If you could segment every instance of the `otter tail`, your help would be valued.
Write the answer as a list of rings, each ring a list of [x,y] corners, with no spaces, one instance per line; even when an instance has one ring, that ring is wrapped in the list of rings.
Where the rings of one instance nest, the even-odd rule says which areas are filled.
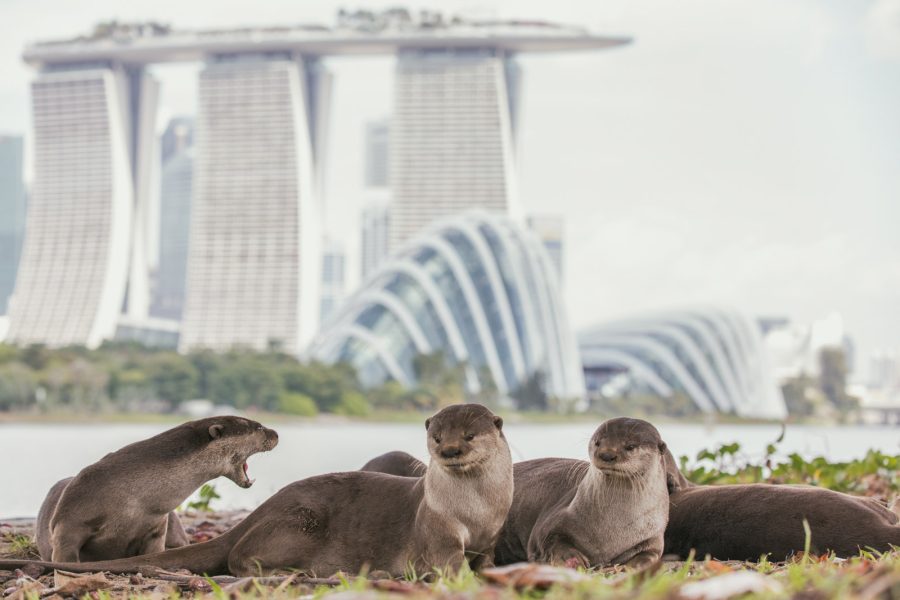
[[[141,572],[145,574],[160,570],[186,569],[194,573],[216,575],[228,573],[228,554],[239,536],[235,537],[233,528],[219,537],[209,541],[153,554],[113,560],[75,563],[26,560],[0,560],[0,569],[10,570],[28,565],[36,565],[50,569],[58,569],[73,572],[92,572],[107,571],[117,573],[128,573]]]

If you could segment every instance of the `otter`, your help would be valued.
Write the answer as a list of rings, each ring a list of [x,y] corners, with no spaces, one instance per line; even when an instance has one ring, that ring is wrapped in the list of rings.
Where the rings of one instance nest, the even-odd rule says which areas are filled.
[[[641,419],[617,418],[604,422],[595,432],[589,445],[590,463],[580,460],[553,458],[524,461],[514,464],[515,493],[513,503],[496,548],[496,563],[502,565],[526,560],[589,567],[619,564],[641,569],[659,560],[663,549],[663,534],[668,514],[666,447],[655,427]],[[362,468],[416,478],[425,465],[405,452],[393,451],[372,459]]]
[[[804,549],[806,544],[805,519],[810,529],[810,551],[819,554],[831,551],[841,557],[852,557],[862,549],[889,551],[892,545],[900,548],[900,527],[897,514],[875,500],[810,486],[765,484],[697,485],[686,480],[670,453],[667,459],[670,489],[669,523],[665,533],[665,554],[686,558],[692,550],[700,557],[707,556],[721,560],[757,561],[764,555],[779,561]]]
[[[503,420],[481,405],[465,404],[446,407],[425,422],[430,462],[423,477],[413,478],[361,471],[320,475],[288,484],[229,531],[210,541],[141,557],[85,563],[0,560],[0,569],[20,567],[28,563],[73,571],[151,572],[155,569],[183,568],[198,573],[246,576],[286,569],[300,570],[316,575],[329,575],[338,571],[356,573],[366,568],[385,571],[395,576],[403,575],[411,566],[421,572],[436,569],[458,570],[467,560],[474,570],[490,564],[495,543],[513,498],[512,460],[502,429]]]
[[[406,452],[398,451],[392,451],[379,456],[367,462],[359,471],[377,472],[399,476],[416,477],[424,476],[426,469],[426,465],[416,458]]]
[[[278,441],[277,433],[254,421],[239,417],[223,416],[187,422],[150,438],[121,448],[80,471],[76,476],[59,481],[50,490],[39,511],[36,524],[35,541],[42,559],[60,562],[81,562],[121,558],[162,551],[166,548],[188,545],[188,539],[174,510],[202,484],[219,476],[226,476],[244,489],[251,486],[246,460],[250,455],[273,449]]]
[[[664,454],[666,446],[655,427],[646,421],[630,418],[616,418],[603,422],[594,433],[589,444],[590,462],[555,458],[524,461],[515,465],[516,494],[496,550],[497,564],[507,564],[523,560],[592,568],[619,564],[637,569],[646,568],[659,560],[663,550],[663,538],[668,516],[668,500]]]
[[[851,557],[868,548],[888,552],[892,545],[900,547],[900,500],[890,509],[876,500],[809,486],[763,484],[700,485],[690,482],[680,470],[672,452],[664,451],[669,495],[669,515],[665,533],[664,555],[687,559],[692,549],[699,557],[708,556],[720,560],[758,561],[764,554],[779,560],[804,550],[806,540],[803,519],[807,519],[811,532],[811,551],[822,553],[830,551],[841,557]],[[371,460],[366,466],[373,470],[388,469],[399,475],[418,476],[423,464],[404,452],[391,452]],[[504,528],[500,542],[505,551],[498,556],[498,564],[524,560],[528,557],[520,542],[511,552],[507,538],[509,528]],[[518,462],[514,467],[517,496],[526,493],[528,483],[521,476],[522,470]],[[516,514],[518,504],[514,504],[510,518]]]

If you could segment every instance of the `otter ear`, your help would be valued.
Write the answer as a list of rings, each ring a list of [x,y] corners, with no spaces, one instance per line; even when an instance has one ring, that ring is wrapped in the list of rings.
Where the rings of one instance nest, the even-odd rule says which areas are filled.
[[[425,422],[425,427],[427,431],[430,425],[431,420],[429,417]]]
[[[667,446],[665,442],[660,442],[658,446],[659,451],[661,454],[666,452]]]
[[[209,427],[208,432],[211,440],[217,439],[222,436],[223,426],[220,424],[216,424]]]
[[[498,430],[502,430],[503,423],[503,419],[499,416],[495,416],[493,419],[494,424]]]
[[[680,486],[677,479],[670,473],[666,473],[667,489],[670,495],[680,490]]]

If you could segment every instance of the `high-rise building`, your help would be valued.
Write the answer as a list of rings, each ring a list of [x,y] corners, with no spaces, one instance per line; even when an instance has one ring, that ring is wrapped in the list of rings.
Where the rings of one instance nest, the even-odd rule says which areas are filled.
[[[327,240],[323,254],[322,283],[320,310],[320,321],[325,323],[343,301],[346,291],[346,254],[342,245],[334,240]]]
[[[92,347],[113,336],[120,313],[145,313],[149,298],[143,220],[147,210],[154,141],[152,130],[155,118],[157,83],[141,69],[113,67],[98,64],[81,67],[47,67],[32,84],[32,105],[34,121],[34,181],[27,218],[27,230],[15,290],[9,305],[10,327],[7,340],[21,343],[40,342],[52,345],[84,344]]]
[[[390,166],[389,159],[390,129],[389,120],[384,119],[379,121],[367,124],[365,135],[365,163],[364,184],[367,189],[383,189],[389,187],[389,176]]]
[[[364,208],[362,212],[361,243],[361,275],[364,280],[387,258],[390,217],[389,160],[389,144],[390,134],[389,121],[384,119],[366,125],[365,136]]]
[[[222,349],[238,346],[260,349],[275,348],[297,353],[317,329],[320,308],[321,256],[321,229],[314,200],[312,120],[318,98],[318,79],[325,74],[317,61],[298,61],[280,54],[268,55],[224,56],[210,61],[200,74],[199,111],[197,122],[197,155],[187,272],[187,284],[180,347]]]
[[[369,200],[362,211],[361,270],[362,279],[364,280],[374,273],[387,257],[388,253],[388,235],[390,223],[390,204],[388,198]]]
[[[392,207],[389,248],[391,252],[435,220],[470,209],[481,209],[500,214],[515,214],[516,192],[515,187],[512,114],[516,112],[516,95],[507,74],[518,73],[509,54],[498,48],[439,48],[435,49],[400,49],[397,61],[390,151]]]
[[[9,307],[11,341],[95,345],[113,336],[120,316],[137,329],[150,310],[150,273],[157,255],[154,205],[150,202],[159,164],[155,132],[157,86],[145,67],[160,62],[207,61],[201,76],[185,297],[179,348],[279,347],[297,353],[315,332],[320,310],[321,230],[314,200],[324,157],[330,79],[320,60],[330,55],[399,55],[388,181],[398,201],[391,215],[391,245],[399,244],[435,218],[470,207],[509,213],[515,199],[512,160],[518,73],[512,57],[519,53],[601,49],[628,43],[628,39],[596,36],[580,28],[543,23],[416,19],[401,10],[374,17],[365,10],[330,30],[309,26],[180,32],[154,23],[102,25],[89,36],[29,45],[23,58],[40,72],[32,87],[35,140],[34,191],[17,283]],[[163,142],[167,158],[180,139],[175,129]]]
[[[160,150],[161,162],[164,166],[169,159],[194,145],[194,133],[195,125],[194,118],[190,116],[179,116],[171,119],[167,125],[161,137],[160,144]]]
[[[560,215],[532,215],[527,218],[528,227],[541,241],[546,249],[560,282],[563,280],[564,255],[564,221]]]
[[[7,310],[7,301],[14,288],[25,228],[26,196],[23,180],[23,141],[21,136],[0,135],[0,315],[5,314]]]
[[[192,184],[194,165],[194,148],[189,146],[171,154],[161,168],[160,202],[159,259],[150,311],[152,316],[178,320],[182,318],[185,292],[187,259],[192,197]]]

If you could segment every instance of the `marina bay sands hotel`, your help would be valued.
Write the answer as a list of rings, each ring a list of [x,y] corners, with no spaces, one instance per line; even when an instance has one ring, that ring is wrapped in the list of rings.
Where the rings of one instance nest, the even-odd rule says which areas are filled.
[[[23,58],[38,71],[32,85],[34,176],[19,274],[10,303],[7,342],[95,346],[115,336],[117,328],[147,319],[150,294],[150,216],[158,184],[156,120],[160,85],[147,67],[164,62],[201,62],[192,206],[183,319],[178,327],[179,348],[277,347],[299,353],[318,328],[322,230],[317,190],[327,133],[331,79],[325,59],[336,55],[396,55],[390,158],[391,208],[389,247],[395,250],[435,219],[473,207],[506,214],[516,202],[514,142],[519,100],[519,69],[514,58],[520,54],[602,49],[627,43],[629,39],[599,36],[580,29],[533,22],[456,22],[450,23],[403,23],[380,28],[303,26],[179,32],[155,24],[101,27],[88,37],[30,45]]]

